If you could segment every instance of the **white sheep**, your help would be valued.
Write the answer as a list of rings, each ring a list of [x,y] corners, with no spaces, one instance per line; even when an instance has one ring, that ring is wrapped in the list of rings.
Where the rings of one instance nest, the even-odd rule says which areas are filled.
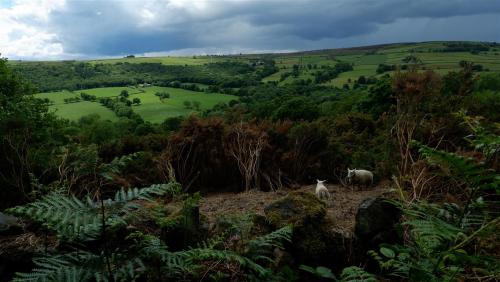
[[[361,184],[365,185],[365,187],[368,187],[369,185],[373,185],[373,173],[367,170],[353,168],[355,169],[351,170],[348,167],[348,172],[347,179],[350,184],[352,184],[352,188],[356,182],[359,188]]]
[[[317,179],[317,184],[315,192],[316,196],[321,200],[325,199],[328,200],[330,199],[330,195],[328,190],[323,183],[327,180],[322,180],[322,181]]]

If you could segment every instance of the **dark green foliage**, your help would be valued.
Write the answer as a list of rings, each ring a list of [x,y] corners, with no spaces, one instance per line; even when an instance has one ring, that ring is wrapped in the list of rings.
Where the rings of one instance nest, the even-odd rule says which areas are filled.
[[[466,106],[470,115],[481,116],[488,120],[492,122],[500,122],[500,111],[498,111],[500,104],[500,93],[486,90],[487,91],[477,91],[473,93],[470,97],[467,97],[467,101],[465,103]]]
[[[143,121],[141,117],[132,110],[131,106],[133,102],[129,100],[124,96],[120,94],[120,98],[111,98],[107,97],[99,99],[99,102],[104,106],[115,112],[118,117],[124,117],[135,120],[142,123]],[[140,102],[140,98],[134,98],[135,102]]]
[[[183,104],[186,109],[190,109],[192,108],[191,101],[183,101]]]
[[[368,97],[367,95],[366,100],[361,102],[359,106],[361,111],[370,113],[376,118],[380,117],[384,113],[386,113],[390,111],[392,107],[396,105],[396,100],[395,95],[392,89],[392,82],[390,76],[384,76],[376,82],[376,84],[370,87]]]
[[[70,197],[54,193],[30,204],[9,209],[9,212],[17,216],[29,218],[35,221],[41,222],[50,229],[56,231],[58,235],[69,241],[79,241],[92,240],[99,236],[102,228],[100,215],[101,211],[101,207],[99,203],[94,201],[88,197],[84,201],[80,200],[74,196]],[[178,184],[172,182],[171,184],[153,185],[149,187],[140,189],[136,188],[125,190],[121,190],[116,193],[113,200],[109,199],[104,201],[104,206],[108,213],[106,219],[106,224],[109,228],[114,229],[122,227],[126,224],[126,217],[139,206],[132,200],[151,200],[154,196],[179,193],[180,189]]]
[[[500,194],[500,179],[495,171],[489,169],[482,164],[473,159],[466,158],[453,153],[437,150],[424,146],[420,146],[420,153],[428,159],[431,163],[438,164],[446,170],[449,170],[454,177],[459,181],[465,182],[470,190],[471,194],[473,195],[480,190],[493,190]],[[493,141],[497,147],[499,139],[496,135]]]
[[[145,82],[160,86],[170,86],[170,82],[177,81],[181,83],[200,83],[210,85],[218,85],[222,87],[238,87],[257,84],[262,77],[275,71],[272,61],[268,61],[263,67],[253,67],[247,64],[238,62],[220,62],[196,66],[164,65],[160,63],[133,63],[97,64],[69,61],[62,62],[29,62],[13,65],[14,69],[25,77],[41,92],[64,89],[75,90],[102,87],[124,86],[140,84]]]
[[[484,231],[490,226],[498,224],[498,218],[485,223],[485,218],[476,214],[467,215],[462,221],[458,220],[461,216],[461,211],[452,205],[439,206],[422,203],[417,203],[403,209],[406,215],[405,223],[410,229],[408,244],[404,245],[381,245],[379,252],[369,252],[380,264],[381,269],[391,275],[417,281],[424,279],[431,281],[446,280],[455,280],[465,275],[466,268],[473,266],[476,270],[493,276],[498,275],[499,261],[491,256],[476,254],[473,249],[466,247],[479,237],[487,235]]]
[[[298,268],[300,269],[309,273],[310,273],[315,276],[318,277],[326,279],[336,280],[335,276],[330,269],[325,267],[321,266],[314,268],[309,266],[303,265],[302,265]]]
[[[500,261],[493,256],[479,252],[474,245],[492,235],[499,223],[500,218],[490,211],[480,192],[492,191],[498,195],[500,179],[496,173],[475,160],[465,158],[456,154],[438,150],[424,146],[420,146],[420,153],[432,164],[437,165],[450,174],[459,182],[465,183],[466,200],[463,205],[451,204],[429,204],[424,202],[408,203],[406,206],[399,204],[405,215],[405,219],[403,223],[408,229],[406,245],[381,245],[379,252],[370,252],[374,259],[378,261],[382,270],[392,275],[415,281],[429,280],[430,281],[467,279],[473,277],[469,272],[471,267],[487,277],[495,277],[499,275]]]
[[[114,124],[111,122],[106,120],[102,120],[98,115],[88,115],[79,119],[77,123],[79,130],[76,137],[81,143],[86,144],[95,144],[100,145],[105,143],[108,141],[112,141],[116,139],[122,131]]]
[[[98,239],[100,237],[103,241],[106,233],[113,232],[119,228],[124,228],[133,216],[134,211],[138,210],[141,206],[137,201],[152,201],[153,197],[178,194],[181,187],[176,183],[169,184],[155,185],[146,188],[138,189],[121,190],[115,194],[114,199],[101,200],[101,202],[95,202],[88,197],[83,201],[76,198],[55,194],[50,195],[28,205],[16,207],[9,210],[13,214],[43,223],[46,227],[56,232],[60,239],[69,243],[81,243]],[[16,281],[66,281],[69,277],[70,281],[89,281],[95,280],[113,281],[134,280],[144,269],[144,265],[138,257],[132,257],[118,249],[109,254],[105,243],[102,253],[97,253],[82,249],[72,252],[47,256],[33,260],[37,267],[29,274],[18,273],[14,279]]]
[[[80,95],[82,99],[86,101],[90,101],[93,102],[97,100],[97,97],[95,95],[91,95],[84,92],[81,92]]]
[[[445,48],[437,50],[437,51],[442,52],[470,52],[474,54],[481,52],[487,51],[491,48],[485,43],[461,42],[446,42],[448,43],[444,43],[445,47]]]
[[[166,92],[157,92],[156,91],[155,96],[159,97],[160,100],[166,99],[170,98],[170,94]]]
[[[409,55],[407,56],[403,59],[400,61],[406,64],[412,64],[421,63],[421,60],[417,57],[413,55]]]
[[[379,64],[376,70],[376,71],[378,74],[382,74],[382,73],[396,70],[396,66],[394,65]]]
[[[278,67],[275,65],[275,61],[270,59],[265,59],[261,61],[261,68],[260,66],[257,70],[257,75],[261,78],[263,78],[271,75],[279,71]]]
[[[315,80],[314,78],[315,83],[321,83],[326,82],[335,78],[341,73],[353,70],[352,64],[344,62],[339,62],[333,67],[327,66],[316,72],[314,74]]]
[[[129,96],[129,94],[127,90],[122,90],[119,95],[121,97],[128,98]]]
[[[476,86],[478,90],[485,90],[500,91],[500,73],[491,73],[487,74],[481,74],[478,81]]]
[[[176,131],[180,129],[183,118],[181,117],[173,117],[171,118],[167,118],[161,125],[163,130],[168,131]]]
[[[31,198],[32,187],[30,179],[30,174],[38,176],[50,166],[52,151],[66,139],[62,131],[64,124],[56,119],[53,113],[49,113],[47,103],[30,95],[33,90],[24,83],[7,66],[6,60],[0,58],[0,160],[0,187],[0,199],[0,208],[4,208],[21,203]]]
[[[283,103],[280,107],[276,109],[272,115],[273,119],[278,120],[283,120],[288,119],[296,121],[301,120],[306,120],[310,121],[316,119],[319,115],[319,111],[318,107],[307,98],[293,98]]]
[[[133,98],[132,103],[136,105],[140,105],[141,103],[141,102],[140,98],[135,97],[137,98]]]
[[[173,277],[195,280],[202,276],[204,268],[202,262],[219,261],[230,263],[235,262],[245,270],[244,276],[267,280],[272,278],[275,274],[269,269],[265,267],[267,263],[272,262],[272,252],[275,248],[282,249],[285,243],[289,242],[292,234],[292,229],[288,226],[261,237],[258,237],[248,242],[240,251],[223,249],[223,243],[224,237],[216,237],[201,244],[194,248],[172,252],[157,238],[153,236],[137,233],[133,235],[140,247],[140,255],[144,261],[159,261],[161,266],[158,272],[151,275],[150,279],[157,278],[155,279]]]
[[[39,281],[58,281],[62,282],[69,281],[129,281],[137,279],[141,275],[144,270],[144,265],[140,259],[124,260],[118,255],[113,255],[111,259],[112,263],[112,269],[113,273],[110,277],[106,272],[102,256],[83,251],[64,254],[42,257],[33,260],[36,267],[31,273],[17,273],[12,281],[18,282]]]
[[[474,84],[476,79],[473,73],[473,64],[469,62],[464,61],[461,65],[462,69],[458,72],[450,72],[443,77],[443,94],[452,96],[453,95],[463,96],[467,96],[471,94],[474,88]]]
[[[64,103],[76,103],[81,101],[81,98],[79,97],[73,97],[69,98],[65,98],[64,100]]]
[[[273,251],[277,248],[283,248],[284,243],[291,241],[293,231],[291,226],[286,226],[281,228],[266,235],[261,236],[249,241],[246,246],[245,255],[255,261],[262,261],[270,263],[273,261]]]
[[[375,276],[367,272],[361,268],[356,266],[352,266],[350,267],[344,268],[342,272],[340,277],[340,281],[345,282],[374,282],[379,281]]]
[[[342,271],[340,275],[340,279],[337,279],[330,269],[323,266],[319,266],[315,268],[304,265],[300,265],[299,269],[309,273],[316,277],[324,279],[337,281],[342,282],[374,282],[379,281],[375,276],[367,272],[363,269],[359,267],[355,266],[346,267]]]

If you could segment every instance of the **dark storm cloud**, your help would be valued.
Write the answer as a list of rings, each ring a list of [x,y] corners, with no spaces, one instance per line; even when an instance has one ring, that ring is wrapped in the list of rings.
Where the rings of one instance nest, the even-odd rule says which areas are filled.
[[[174,0],[170,1],[152,0],[112,0],[100,1],[94,0],[78,1],[68,0],[63,8],[51,11],[46,27],[47,32],[55,34],[62,45],[65,53],[88,55],[116,55],[190,49],[200,50],[218,48],[222,50],[236,49],[253,50],[315,49],[406,40],[413,41],[444,39],[500,41],[500,0],[494,0],[335,0],[285,0],[221,0]],[[405,29],[397,29],[398,25],[404,25]]]
[[[313,40],[324,38],[341,38],[360,35],[372,32],[377,29],[377,24],[387,24],[403,18],[446,18],[458,16],[476,15],[494,13],[500,16],[500,1],[490,0],[466,1],[456,1],[416,0],[412,1],[398,0],[355,1],[304,1],[287,3],[282,2],[270,9],[266,9],[261,13],[257,13],[250,16],[252,24],[263,25],[276,23],[287,24],[289,32],[301,38]]]
[[[109,2],[97,1],[79,1],[77,2],[69,2],[67,7],[63,10],[56,11],[51,14],[50,21],[50,27],[53,32],[57,34],[60,39],[64,44],[65,51],[72,53],[95,54],[109,55],[126,53],[143,52],[184,48],[183,42],[186,42],[185,36],[179,31],[171,30],[167,32],[163,31],[158,31],[154,28],[148,29],[144,29],[137,26],[137,21],[136,17],[132,12],[125,9],[118,3],[110,1]]]

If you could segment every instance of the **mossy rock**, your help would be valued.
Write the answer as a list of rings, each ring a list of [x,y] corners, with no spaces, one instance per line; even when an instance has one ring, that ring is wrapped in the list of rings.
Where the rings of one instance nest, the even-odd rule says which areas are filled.
[[[289,195],[271,204],[265,208],[266,218],[276,229],[291,224],[293,228],[292,242],[290,251],[294,259],[297,264],[314,265],[320,265],[327,266],[331,268],[343,265],[346,257],[346,244],[350,243],[350,238],[344,238],[342,234],[334,231],[335,223],[332,219],[326,218],[326,205],[313,194],[305,192],[291,192]]]
[[[355,233],[358,238],[364,241],[368,240],[371,241],[376,240],[375,244],[385,242],[392,237],[389,233],[394,230],[394,226],[399,220],[401,216],[401,211],[394,204],[383,198],[366,198],[360,205],[356,214]]]
[[[5,214],[1,212],[0,213],[0,236],[3,235],[11,235],[20,234],[23,232],[23,228],[20,223],[18,219],[16,217]]]
[[[251,234],[255,236],[259,236],[261,235],[268,234],[274,230],[267,220],[265,216],[256,214],[253,218],[253,223],[251,231]]]
[[[355,240],[356,256],[360,262],[364,263],[371,260],[366,254],[370,250],[377,250],[380,244],[384,243],[393,244],[402,243],[402,239],[400,227],[398,223],[401,217],[401,212],[396,205],[383,198],[366,198],[360,205],[356,214],[355,233]],[[368,265],[368,267],[375,269],[375,265]]]
[[[314,195],[310,193],[302,192],[291,192],[285,197],[269,205],[264,209],[267,221],[278,229],[287,225],[300,226],[310,221],[322,221],[326,214],[326,205]]]
[[[326,266],[330,268],[338,270],[346,265],[348,257],[348,249],[351,242],[351,238],[346,237],[341,233],[335,230],[333,221],[329,219],[325,219],[320,222],[310,222],[294,229],[294,233],[292,239],[292,253],[294,258],[301,264],[317,266]]]

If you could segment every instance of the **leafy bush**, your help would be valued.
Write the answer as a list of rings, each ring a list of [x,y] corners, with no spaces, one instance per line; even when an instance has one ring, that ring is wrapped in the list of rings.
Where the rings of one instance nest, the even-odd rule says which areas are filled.
[[[433,281],[442,280],[475,279],[479,271],[485,277],[499,276],[500,262],[494,255],[478,252],[474,245],[498,231],[495,227],[499,224],[500,218],[491,213],[491,204],[486,203],[482,194],[494,192],[498,195],[500,191],[500,179],[496,173],[490,170],[482,163],[478,163],[474,160],[465,158],[459,155],[438,150],[421,145],[420,152],[431,164],[437,165],[452,175],[458,182],[462,182],[465,186],[466,200],[463,206],[456,204],[429,204],[424,202],[404,203],[399,205],[405,214],[404,225],[406,229],[406,245],[382,245],[379,252],[370,251],[374,259],[378,261],[382,270],[392,275],[415,281],[429,280]],[[498,138],[489,141],[498,144]]]

